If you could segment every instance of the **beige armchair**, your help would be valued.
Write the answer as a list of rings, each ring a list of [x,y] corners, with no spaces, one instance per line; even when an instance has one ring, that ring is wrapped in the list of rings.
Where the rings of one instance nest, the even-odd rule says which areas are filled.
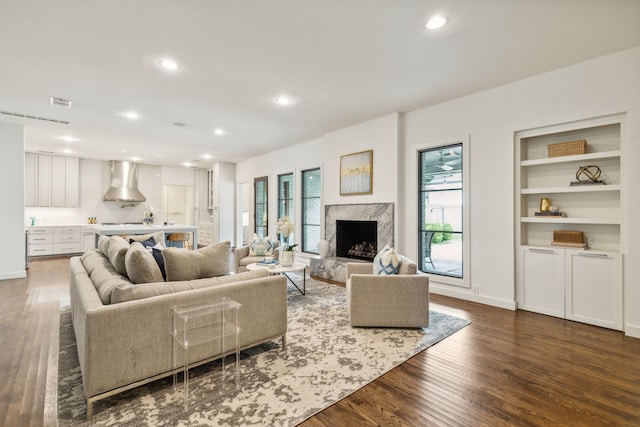
[[[351,325],[357,327],[389,327],[410,328],[427,327],[429,323],[429,280],[427,276],[418,271],[415,263],[407,258],[400,255],[401,262],[400,269],[397,275],[374,275],[372,263],[347,263],[346,271],[347,281],[347,302]]]
[[[235,267],[234,269],[235,273],[239,273],[245,271],[247,271],[246,266],[249,264],[262,261],[265,259],[265,256],[249,256],[250,252],[250,245],[246,245],[241,247],[234,250],[234,263]],[[278,260],[279,258],[279,251],[278,249],[279,245],[279,241],[274,241],[273,259]]]

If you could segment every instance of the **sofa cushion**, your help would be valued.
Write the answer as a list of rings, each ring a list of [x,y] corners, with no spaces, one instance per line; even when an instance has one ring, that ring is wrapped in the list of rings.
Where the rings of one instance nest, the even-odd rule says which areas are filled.
[[[393,274],[398,274],[399,269],[401,264],[400,259],[396,251],[387,245],[375,256],[373,264],[373,274],[381,275],[384,274],[388,275]]]
[[[224,275],[230,273],[230,241],[225,241],[196,250],[190,250],[182,248],[167,248],[162,251],[163,255],[167,281],[176,281],[191,280]]]
[[[111,294],[117,285],[132,284],[125,277],[117,273],[111,264],[98,265],[93,271],[90,277],[101,299],[102,303],[106,305],[111,303]]]
[[[264,268],[256,271],[218,277],[186,281],[151,283],[135,285],[129,284],[117,284],[111,295],[111,302],[112,304],[151,297],[161,295],[220,285],[265,277],[269,274]]]
[[[97,245],[98,250],[105,256],[108,257],[108,250],[109,246],[110,236],[102,235],[100,235]]]
[[[166,247],[164,240],[165,236],[164,232],[160,231],[160,232],[142,234],[140,235],[127,235],[122,237],[126,239],[125,240],[129,242],[134,241],[143,242],[153,238],[156,243],[159,243]]]
[[[146,283],[160,282],[164,281],[161,271],[151,252],[140,243],[133,241],[127,251],[125,258],[125,263],[127,274],[131,282],[135,284]]]
[[[252,241],[250,244],[250,251],[249,256],[273,256],[274,252],[274,245],[272,241],[270,236],[268,236],[261,238],[256,234],[254,234]]]
[[[86,271],[88,275],[91,275],[95,268],[100,265],[111,264],[108,258],[96,249],[89,249],[84,252],[81,256],[81,260],[82,264]]]
[[[125,257],[130,244],[121,237],[119,236],[111,236],[109,243],[108,256],[111,263],[117,272],[125,277],[126,275]]]

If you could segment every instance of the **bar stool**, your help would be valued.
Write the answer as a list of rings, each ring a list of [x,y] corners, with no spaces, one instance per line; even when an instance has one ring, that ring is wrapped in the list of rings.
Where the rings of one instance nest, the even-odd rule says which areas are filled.
[[[182,247],[189,249],[191,249],[190,244],[190,237],[189,233],[171,233],[167,235],[166,239],[169,243],[171,241],[170,246],[177,246],[176,243],[178,242],[182,242]]]

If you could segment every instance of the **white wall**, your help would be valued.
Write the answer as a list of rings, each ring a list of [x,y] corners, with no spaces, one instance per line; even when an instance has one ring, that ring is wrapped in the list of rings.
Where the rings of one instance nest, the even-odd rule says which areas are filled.
[[[0,245],[0,280],[5,279],[26,277],[25,264],[24,197],[24,132],[22,126],[0,123],[0,150],[2,161],[2,167],[0,167],[0,181],[3,206],[0,210],[0,223],[2,224],[4,245]]]
[[[304,170],[320,167],[322,171],[322,212],[324,216],[324,206],[332,204],[393,203],[397,206],[398,170],[398,147],[399,115],[395,113],[326,134],[320,138],[280,150],[252,158],[237,165],[236,172],[237,183],[250,182],[250,209],[251,227],[253,231],[253,178],[269,176],[269,235],[275,235],[277,218],[277,175],[294,172],[294,187],[295,224],[294,241],[299,234],[300,202],[300,173]],[[339,173],[340,155],[373,149],[373,191],[372,195],[348,196],[339,196]],[[321,224],[325,223],[322,217]]]
[[[432,289],[464,298],[506,307],[515,305],[514,240],[514,135],[516,131],[622,112],[627,112],[627,132],[623,150],[626,166],[622,180],[626,189],[622,193],[628,204],[623,209],[623,247],[626,312],[626,333],[640,337],[640,264],[634,261],[640,259],[640,222],[634,220],[640,210],[640,192],[633,188],[634,166],[640,158],[640,46],[632,49],[540,75],[431,107],[407,113],[404,117],[403,139],[404,163],[408,166],[402,178],[406,191],[402,221],[406,224],[402,250],[416,258],[417,200],[413,195],[417,194],[415,145],[468,134],[470,141],[470,205],[471,223],[468,235],[471,246],[471,259],[466,263],[473,288],[477,288],[477,295],[432,282]]]

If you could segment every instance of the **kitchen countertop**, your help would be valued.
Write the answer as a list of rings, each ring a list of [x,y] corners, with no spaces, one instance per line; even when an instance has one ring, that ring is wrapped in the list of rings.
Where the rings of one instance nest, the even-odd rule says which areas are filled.
[[[197,226],[176,224],[170,225],[163,225],[155,224],[151,225],[137,224],[123,224],[109,225],[95,224],[93,227],[96,234],[96,244],[100,235],[137,234],[144,234],[161,232],[165,233],[165,238],[167,233],[176,232],[191,233],[193,236],[193,248],[197,248]]]

